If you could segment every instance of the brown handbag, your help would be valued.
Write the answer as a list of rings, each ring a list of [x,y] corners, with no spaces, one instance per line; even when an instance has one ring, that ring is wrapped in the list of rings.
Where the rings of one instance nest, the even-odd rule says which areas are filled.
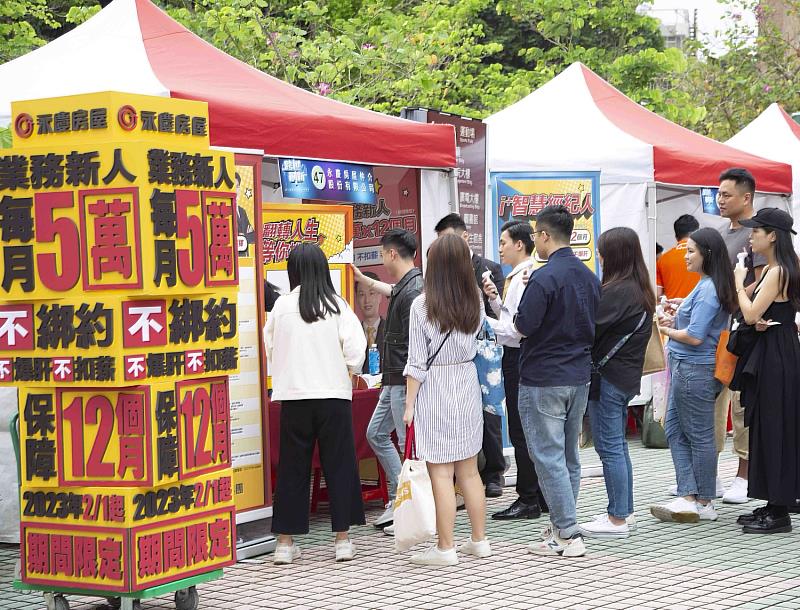
[[[729,386],[733,377],[738,359],[738,356],[728,351],[727,347],[730,331],[725,330],[720,333],[719,341],[716,352],[715,365],[715,372],[713,376],[725,386]]]
[[[666,363],[664,353],[664,347],[655,316],[654,315],[652,323],[651,334],[646,350],[642,375],[647,375],[657,373],[666,370]]]

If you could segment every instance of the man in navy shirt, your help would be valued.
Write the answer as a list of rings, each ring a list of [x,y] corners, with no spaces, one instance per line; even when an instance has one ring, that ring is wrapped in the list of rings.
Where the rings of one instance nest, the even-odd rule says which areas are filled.
[[[529,451],[540,479],[540,485],[549,506],[552,526],[545,531],[544,541],[530,545],[529,551],[536,554],[575,557],[585,554],[585,546],[577,525],[576,506],[580,483],[579,438],[582,421],[587,404],[596,313],[600,296],[600,281],[573,253],[569,243],[575,222],[566,206],[547,206],[538,216],[534,233],[534,244],[539,258],[547,260],[547,264],[533,273],[522,297],[514,324],[524,339],[521,344],[520,363],[519,411]]]

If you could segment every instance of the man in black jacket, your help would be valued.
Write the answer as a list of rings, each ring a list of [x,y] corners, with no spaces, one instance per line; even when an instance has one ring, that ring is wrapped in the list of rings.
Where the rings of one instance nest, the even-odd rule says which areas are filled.
[[[390,499],[394,498],[401,465],[397,450],[391,439],[391,433],[395,430],[401,449],[405,444],[405,427],[403,423],[406,393],[406,381],[403,373],[408,356],[409,318],[412,301],[424,291],[422,272],[413,265],[417,247],[417,240],[413,234],[403,229],[391,229],[381,239],[383,264],[392,279],[396,282],[392,288],[385,324],[381,358],[382,388],[380,398],[367,429],[367,439],[386,474]],[[390,525],[393,521],[393,502],[389,502],[384,513],[376,520],[374,526],[382,528]],[[381,283],[362,274],[357,280],[377,289]]]
[[[481,471],[481,476],[486,488],[486,497],[501,497],[503,490],[503,475],[506,467],[502,442],[502,418],[496,414],[484,411],[484,427],[482,451],[484,456],[484,465]],[[472,262],[477,284],[483,297],[485,313],[488,317],[497,318],[491,306],[488,298],[483,291],[483,274],[488,271],[492,274],[490,278],[494,285],[500,287],[504,286],[504,277],[500,265],[473,252],[472,257]],[[435,226],[435,230],[438,236],[449,233],[459,235],[468,242],[468,234],[466,225],[459,214],[452,213],[442,218]]]

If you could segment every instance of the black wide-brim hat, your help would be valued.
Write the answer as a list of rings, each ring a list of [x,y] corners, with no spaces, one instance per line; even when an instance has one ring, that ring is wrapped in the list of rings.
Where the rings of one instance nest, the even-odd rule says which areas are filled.
[[[750,219],[739,220],[740,225],[750,228],[767,228],[791,232],[793,234],[797,234],[793,228],[793,219],[791,215],[784,211],[777,208],[766,207],[760,210]]]

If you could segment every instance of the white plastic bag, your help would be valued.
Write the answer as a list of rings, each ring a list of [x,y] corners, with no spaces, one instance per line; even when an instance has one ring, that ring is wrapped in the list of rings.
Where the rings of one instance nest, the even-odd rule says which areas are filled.
[[[395,547],[397,551],[402,552],[416,545],[427,541],[436,534],[436,519],[435,506],[432,487],[425,460],[412,459],[407,448],[407,454],[398,481],[396,497],[394,503],[394,531]],[[407,433],[410,437],[407,441],[407,446],[413,444],[413,427],[410,427]]]

